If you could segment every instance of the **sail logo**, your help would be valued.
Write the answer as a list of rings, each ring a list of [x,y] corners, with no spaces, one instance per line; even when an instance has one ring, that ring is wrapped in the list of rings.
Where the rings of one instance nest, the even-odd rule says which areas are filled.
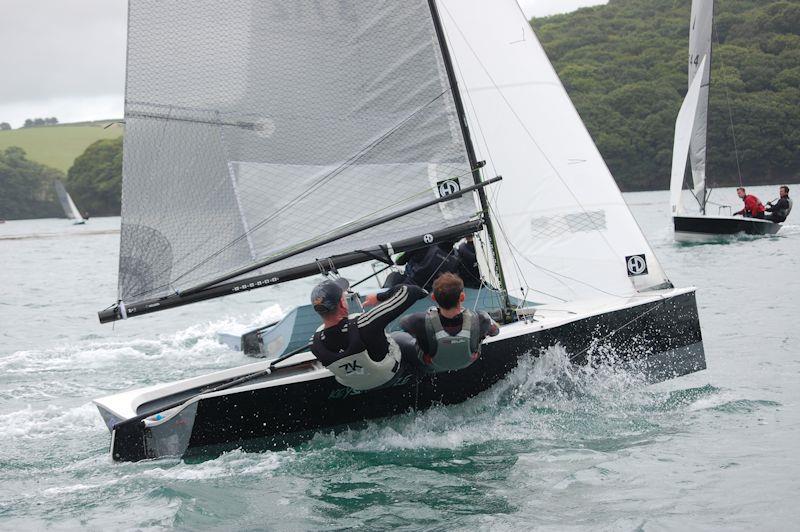
[[[444,197],[459,193],[461,189],[458,179],[447,179],[442,181],[437,182],[437,186],[438,192],[440,197]]]
[[[626,257],[626,262],[628,274],[629,277],[636,276],[646,275],[648,273],[648,269],[645,255],[643,254]]]

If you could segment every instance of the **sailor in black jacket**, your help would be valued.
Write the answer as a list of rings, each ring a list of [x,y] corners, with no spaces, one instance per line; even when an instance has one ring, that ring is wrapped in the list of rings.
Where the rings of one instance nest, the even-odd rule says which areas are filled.
[[[334,374],[339,383],[357,390],[367,390],[392,385],[405,375],[414,370],[417,358],[416,348],[412,338],[405,333],[387,334],[384,329],[418,300],[427,296],[427,291],[412,285],[400,285],[380,294],[372,294],[366,297],[365,306],[375,306],[370,310],[361,314],[349,316],[345,293],[348,287],[347,281],[342,279],[324,281],[314,288],[311,295],[312,304],[324,323],[313,336],[311,352]]]
[[[781,223],[785,221],[792,209],[793,204],[791,199],[789,196],[789,186],[781,186],[779,192],[780,196],[776,203],[773,206],[772,202],[768,202],[766,212],[771,213],[765,218],[776,223]]]

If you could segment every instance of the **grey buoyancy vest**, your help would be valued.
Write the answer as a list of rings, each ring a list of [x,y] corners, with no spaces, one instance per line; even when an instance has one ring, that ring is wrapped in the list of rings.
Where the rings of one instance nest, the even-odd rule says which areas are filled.
[[[328,351],[329,358],[340,357],[335,361],[325,367],[334,374],[336,380],[343,385],[358,390],[367,390],[379,387],[389,382],[395,375],[400,368],[401,358],[399,345],[387,334],[388,351],[385,357],[380,361],[374,361],[366,350],[354,352],[358,345],[362,345],[358,331],[356,320],[351,318],[348,322],[348,346],[344,353],[334,353],[327,349],[321,341],[314,348]]]
[[[436,371],[452,371],[465,368],[472,364],[478,357],[480,352],[480,322],[477,314],[467,309],[463,310],[462,317],[463,322],[462,329],[455,335],[451,335],[443,328],[438,310],[434,308],[428,311],[425,321],[427,340],[431,353],[423,354],[423,362]]]

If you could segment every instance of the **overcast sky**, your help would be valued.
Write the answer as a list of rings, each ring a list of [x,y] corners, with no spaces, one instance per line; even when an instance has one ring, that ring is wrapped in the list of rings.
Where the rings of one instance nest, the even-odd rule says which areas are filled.
[[[17,128],[28,118],[56,116],[62,122],[122,117],[123,111],[125,52],[125,31],[127,0],[0,0],[0,122],[8,122]],[[607,0],[518,0],[528,16],[541,16],[570,11],[584,6],[602,4]]]

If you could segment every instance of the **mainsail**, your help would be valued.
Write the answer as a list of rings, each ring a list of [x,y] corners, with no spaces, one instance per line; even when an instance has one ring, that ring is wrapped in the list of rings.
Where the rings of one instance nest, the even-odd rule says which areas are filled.
[[[669,285],[668,279],[626,205],[617,186],[529,24],[515,0],[446,0],[439,2],[442,19],[453,56],[478,158],[486,160],[489,173],[503,175],[503,182],[488,192],[504,276],[510,294],[539,300],[551,297],[568,300],[597,297],[611,294],[626,297],[637,291]]]
[[[190,1],[130,0],[119,300],[134,301],[181,293],[314,243],[370,220],[437,197],[443,188],[451,191],[473,185],[473,174],[428,0],[340,0],[332,3],[313,0],[230,0],[222,10],[216,0]],[[479,212],[470,194],[444,204],[433,206],[271,264],[269,268],[288,269],[379,244],[419,236],[465,223]]]
[[[63,184],[60,180],[56,180],[54,184],[58,199],[68,219],[72,219],[79,223],[84,221],[84,219],[71,197],[66,190]]]
[[[683,102],[676,120],[673,148],[673,155],[670,186],[671,210],[673,215],[681,215],[684,211],[682,200],[683,190],[683,182],[686,170],[687,158],[700,104],[701,85],[707,66],[707,58],[703,57],[697,75],[691,85]]]
[[[706,187],[707,132],[711,54],[712,50],[712,35],[714,8],[714,0],[692,0],[688,67],[688,84],[690,88],[697,75],[701,76],[699,99],[692,135],[689,154],[691,164],[693,184],[693,192],[700,205],[701,212],[705,213],[706,197]],[[704,57],[708,66],[702,71],[700,67]]]

